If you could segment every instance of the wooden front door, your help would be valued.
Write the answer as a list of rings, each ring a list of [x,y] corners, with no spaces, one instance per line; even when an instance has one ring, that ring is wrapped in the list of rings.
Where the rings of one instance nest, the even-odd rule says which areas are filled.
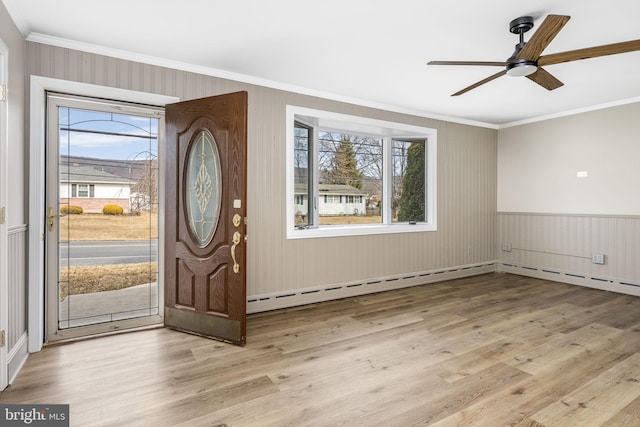
[[[165,326],[241,345],[246,343],[246,255],[245,232],[246,200],[247,92],[228,94],[166,105],[167,143],[166,151],[165,252]]]

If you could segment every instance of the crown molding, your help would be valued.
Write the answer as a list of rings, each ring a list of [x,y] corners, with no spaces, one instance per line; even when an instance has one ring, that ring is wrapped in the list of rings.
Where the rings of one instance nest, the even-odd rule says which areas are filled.
[[[137,62],[210,76],[280,90],[371,108],[437,120],[491,129],[498,129],[499,125],[451,116],[440,115],[424,111],[375,102],[312,89],[261,78],[254,76],[232,72],[220,69],[171,60],[124,50],[110,48],[103,46],[37,33],[30,33],[26,39],[27,41],[107,56]]]
[[[619,106],[631,104],[640,102],[640,97],[635,97],[614,101],[577,109],[569,110],[552,114],[511,122],[499,125],[498,130],[539,122],[570,116],[576,115],[589,112],[606,109]]]

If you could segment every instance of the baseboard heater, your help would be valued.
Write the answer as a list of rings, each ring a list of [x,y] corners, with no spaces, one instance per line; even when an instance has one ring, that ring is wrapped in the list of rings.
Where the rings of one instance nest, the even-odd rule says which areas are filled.
[[[519,265],[511,263],[497,263],[497,271],[515,274],[577,285],[608,291],[637,296],[640,296],[640,283],[635,283],[631,281],[598,276],[590,274],[571,272],[546,268],[540,268],[532,266]]]
[[[374,278],[344,283],[336,283],[315,287],[249,296],[247,303],[247,313],[255,313],[350,297],[403,288],[493,272],[496,270],[496,261],[480,263],[413,273]]]

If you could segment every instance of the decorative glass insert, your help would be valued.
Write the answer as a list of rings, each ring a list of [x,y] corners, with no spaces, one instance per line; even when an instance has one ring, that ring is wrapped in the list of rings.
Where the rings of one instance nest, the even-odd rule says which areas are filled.
[[[203,130],[196,135],[187,156],[188,160],[185,179],[185,200],[187,212],[187,220],[193,237],[204,248],[211,240],[217,227],[220,212],[222,191],[222,182],[219,153],[213,137],[210,132]]]

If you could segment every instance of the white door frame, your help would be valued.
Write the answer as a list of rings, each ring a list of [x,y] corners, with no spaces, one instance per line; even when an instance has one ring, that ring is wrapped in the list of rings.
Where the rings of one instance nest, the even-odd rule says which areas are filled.
[[[7,270],[8,266],[7,238],[8,234],[6,220],[0,224],[0,331],[6,331],[8,330],[8,274]],[[7,206],[8,154],[8,110],[7,105],[8,101],[0,101],[0,209]],[[8,346],[6,343],[6,332],[5,333],[5,345],[0,348],[0,392],[8,385]],[[8,48],[1,39],[0,42],[0,86],[8,87]]]
[[[46,161],[45,148],[45,139],[46,91],[52,91],[84,96],[161,106],[180,101],[177,97],[140,92],[122,89],[31,75],[30,86],[30,147],[29,218],[30,229],[29,238],[29,292],[28,309],[29,313],[28,332],[28,349],[30,353],[40,351],[45,339],[45,237],[45,165]],[[158,253],[159,259],[163,259],[161,235],[160,235]],[[162,199],[159,218],[160,230],[163,230]]]
[[[8,58],[9,50],[2,40],[0,40],[0,86],[5,86],[5,101],[0,101],[0,209],[5,208],[6,213],[8,187],[7,182],[9,175],[8,169],[9,165],[7,157],[9,153],[8,140],[9,127],[8,122],[9,117],[7,105],[9,78],[8,66],[9,62]],[[9,324],[9,286],[7,269],[9,266],[7,260],[7,232],[8,228],[6,218],[0,225],[0,331],[6,331],[8,330]],[[9,350],[6,341],[6,332],[5,333],[5,345],[0,348],[0,391],[4,390],[9,381]]]

